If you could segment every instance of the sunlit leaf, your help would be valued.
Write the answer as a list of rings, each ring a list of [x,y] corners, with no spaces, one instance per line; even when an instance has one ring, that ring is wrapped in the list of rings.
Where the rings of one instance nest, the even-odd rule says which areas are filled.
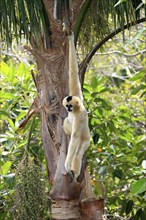
[[[8,74],[10,82],[11,81],[14,79],[14,72],[15,74],[14,65],[12,63]]]
[[[101,166],[99,169],[98,173],[100,174],[105,173],[106,169],[106,166]]]
[[[6,92],[2,92],[1,95],[1,99],[5,99],[9,100],[14,98],[15,97],[14,94]]]
[[[133,95],[137,94],[140,90],[144,90],[146,87],[146,85],[142,84],[139,86],[138,86],[132,90],[131,94]]]
[[[146,178],[143,178],[137,181],[138,182],[133,183],[131,188],[132,192],[133,195],[137,195],[142,193],[146,191]]]
[[[20,119],[24,118],[24,115],[25,117],[27,113],[26,112],[25,110],[24,112],[22,112],[17,116],[16,121],[19,121]]]
[[[12,162],[8,161],[4,163],[1,167],[0,171],[2,175],[6,175],[10,169],[10,168],[12,164]]]
[[[96,77],[93,77],[91,81],[91,85],[94,90],[98,84],[97,79]]]
[[[13,128],[14,130],[15,126],[14,123],[10,118],[6,119],[8,120],[8,122],[12,129]]]
[[[3,73],[6,77],[8,75],[10,68],[5,62],[1,62],[0,65],[0,69],[1,73]]]
[[[124,2],[128,1],[126,0],[120,0],[115,4],[114,8],[115,7],[123,3]]]
[[[136,81],[144,78],[146,74],[146,72],[142,71],[140,71],[140,72],[136,74],[128,80],[132,81]]]
[[[0,143],[5,142],[7,139],[8,138],[0,138]]]

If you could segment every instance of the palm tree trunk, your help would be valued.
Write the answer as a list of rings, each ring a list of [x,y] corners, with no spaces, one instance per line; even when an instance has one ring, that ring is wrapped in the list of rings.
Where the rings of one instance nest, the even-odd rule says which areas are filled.
[[[63,46],[60,50],[54,49],[49,50],[42,52],[35,48],[31,49],[27,47],[27,48],[35,57],[37,61],[38,72],[36,78],[36,82],[38,94],[37,101],[38,99],[38,107],[40,112],[41,118],[41,134],[43,143],[43,147],[46,159],[46,163],[48,174],[48,180],[52,187],[50,194],[52,202],[52,218],[57,220],[62,219],[76,219],[101,220],[103,211],[103,200],[90,199],[94,197],[91,187],[90,178],[87,168],[84,161],[80,177],[78,179],[71,182],[70,176],[67,173],[64,166],[65,158],[66,158],[67,148],[69,141],[62,128],[63,121],[66,116],[66,112],[62,106],[62,99],[67,95],[68,87],[68,78],[67,69],[68,57],[66,54],[67,49],[66,40],[61,44],[66,46]],[[84,199],[84,202],[81,201]]]
[[[51,20],[51,31],[52,29],[51,47],[49,48],[44,47],[43,39],[39,41],[39,44],[35,42],[33,38],[31,38],[31,49],[26,47],[34,56],[36,58],[37,66],[37,71],[36,82],[38,97],[37,95],[38,104],[37,102],[38,109],[36,110],[40,112],[41,120],[41,133],[48,174],[48,180],[52,187],[50,194],[52,202],[52,219],[58,220],[69,219],[73,219],[80,220],[84,219],[101,220],[103,211],[103,201],[94,199],[91,200],[94,196],[91,188],[90,179],[87,168],[84,161],[80,177],[76,180],[72,181],[66,171],[64,165],[69,141],[62,128],[63,121],[67,114],[62,105],[63,98],[68,95],[68,40],[62,30],[62,24],[58,21],[54,20],[52,13],[52,1],[44,0],[44,4],[50,20]],[[75,5],[78,10],[83,1],[77,0]],[[88,212],[85,211],[87,207]],[[82,202],[83,198],[85,202]]]

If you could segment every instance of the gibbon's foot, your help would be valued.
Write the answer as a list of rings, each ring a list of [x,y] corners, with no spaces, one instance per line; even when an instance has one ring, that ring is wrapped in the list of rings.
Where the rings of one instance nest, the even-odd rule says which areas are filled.
[[[71,181],[70,179],[70,183],[74,180],[75,174],[73,170],[72,170],[67,174],[69,174]]]

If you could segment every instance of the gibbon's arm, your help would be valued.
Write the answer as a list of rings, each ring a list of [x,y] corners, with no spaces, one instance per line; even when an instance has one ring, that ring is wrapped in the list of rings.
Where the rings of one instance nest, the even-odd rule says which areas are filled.
[[[79,73],[78,66],[76,52],[74,42],[74,34],[72,33],[73,34],[69,36],[69,95],[72,96],[78,96],[81,100],[83,103],[83,97],[80,83],[79,78],[78,71]]]

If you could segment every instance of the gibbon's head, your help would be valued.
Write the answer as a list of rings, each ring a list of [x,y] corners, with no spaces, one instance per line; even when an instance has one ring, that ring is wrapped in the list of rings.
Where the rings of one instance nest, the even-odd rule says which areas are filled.
[[[79,109],[82,104],[82,103],[79,97],[75,96],[68,96],[64,98],[62,103],[64,107],[65,107],[68,112],[73,112],[77,110],[79,110]]]

